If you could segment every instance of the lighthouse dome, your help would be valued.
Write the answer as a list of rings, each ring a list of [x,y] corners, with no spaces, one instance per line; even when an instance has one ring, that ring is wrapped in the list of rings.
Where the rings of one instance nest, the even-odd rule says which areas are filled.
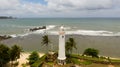
[[[62,25],[60,28],[59,34],[61,35],[65,34],[64,27]]]
[[[64,31],[64,27],[62,26],[61,25],[60,30]]]

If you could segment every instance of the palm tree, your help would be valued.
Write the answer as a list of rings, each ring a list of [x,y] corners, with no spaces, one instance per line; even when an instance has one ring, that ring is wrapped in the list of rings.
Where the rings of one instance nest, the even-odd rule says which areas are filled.
[[[20,54],[22,51],[22,50],[19,46],[15,45],[11,47],[10,54],[11,65],[12,67],[13,61],[15,61],[20,58]]]
[[[44,35],[42,38],[42,42],[41,43],[47,47],[48,50],[48,46],[50,43],[50,39],[49,41],[48,35]]]
[[[73,38],[69,38],[67,42],[66,41],[65,49],[66,47],[66,51],[68,54],[72,53],[72,52],[74,48],[77,49],[75,40]]]
[[[0,44],[0,67],[4,67],[4,65],[6,65],[10,60],[9,54],[10,48],[7,46],[3,44]]]
[[[35,51],[33,52],[29,55],[29,56],[28,60],[30,65],[34,64],[35,62],[39,60],[39,54]]]

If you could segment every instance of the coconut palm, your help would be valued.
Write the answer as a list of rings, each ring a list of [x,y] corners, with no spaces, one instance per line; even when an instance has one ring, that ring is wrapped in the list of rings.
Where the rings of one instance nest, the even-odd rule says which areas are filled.
[[[41,43],[47,47],[48,50],[48,46],[50,43],[50,39],[49,41],[48,35],[44,35],[42,38],[42,42]]]
[[[15,61],[20,58],[20,54],[22,51],[22,50],[19,46],[15,45],[11,47],[10,54],[11,66],[13,63],[13,61]]]
[[[39,54],[35,51],[33,52],[29,55],[29,56],[28,60],[30,65],[34,64],[35,62],[39,60]]]
[[[0,44],[0,67],[4,67],[4,65],[5,65],[10,61],[9,52],[10,51],[9,47],[8,47],[5,45],[4,44]]]
[[[70,54],[71,52],[72,54],[73,49],[77,49],[75,40],[73,38],[69,38],[67,42],[66,41],[65,49],[66,47],[66,52]]]

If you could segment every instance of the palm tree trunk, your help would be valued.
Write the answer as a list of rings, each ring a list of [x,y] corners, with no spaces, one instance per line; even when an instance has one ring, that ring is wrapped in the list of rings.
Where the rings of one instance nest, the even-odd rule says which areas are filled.
[[[1,62],[0,61],[1,67],[3,67],[3,63]]]
[[[12,67],[13,63],[11,60],[11,67]]]

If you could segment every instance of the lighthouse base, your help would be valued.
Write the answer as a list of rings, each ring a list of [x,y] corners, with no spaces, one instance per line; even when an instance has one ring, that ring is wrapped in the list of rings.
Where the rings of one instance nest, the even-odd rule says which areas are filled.
[[[59,65],[65,65],[66,64],[66,60],[62,60],[58,59],[58,61],[57,61]]]

